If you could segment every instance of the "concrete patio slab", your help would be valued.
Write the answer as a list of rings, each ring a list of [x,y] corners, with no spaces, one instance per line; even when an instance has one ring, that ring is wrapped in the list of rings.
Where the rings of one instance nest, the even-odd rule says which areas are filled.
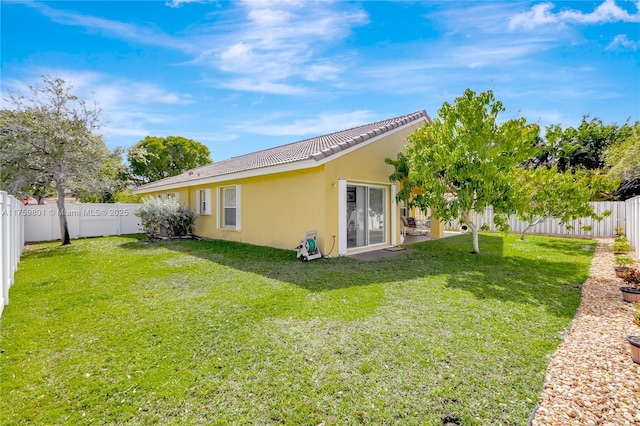
[[[370,261],[402,254],[407,252],[407,250],[391,250],[388,248],[347,255],[349,257],[365,261]],[[421,235],[406,235],[402,244],[404,246],[422,242],[431,240],[430,234],[426,233]],[[461,235],[459,232],[444,232],[444,238],[453,237],[451,236]]]

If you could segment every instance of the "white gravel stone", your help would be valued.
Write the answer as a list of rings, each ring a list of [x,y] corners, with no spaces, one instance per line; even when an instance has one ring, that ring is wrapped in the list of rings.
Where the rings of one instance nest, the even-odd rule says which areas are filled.
[[[625,336],[640,333],[640,329],[632,323],[634,306],[623,301],[619,289],[623,282],[614,274],[614,256],[611,250],[612,239],[598,239],[598,244],[587,280],[583,286],[581,303],[570,330],[550,361],[538,407],[532,421],[531,426],[544,426],[558,424],[569,426],[594,425],[640,425],[640,390],[640,365],[633,363]]]

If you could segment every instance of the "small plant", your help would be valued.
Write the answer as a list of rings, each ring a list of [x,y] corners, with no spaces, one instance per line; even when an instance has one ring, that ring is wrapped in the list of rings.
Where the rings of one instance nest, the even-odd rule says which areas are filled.
[[[619,252],[624,253],[631,251],[631,246],[629,242],[623,241],[616,241],[618,242],[614,242],[612,246],[612,250],[615,252]]]
[[[633,321],[639,328],[640,326],[640,303],[637,303],[635,306],[635,311]]]
[[[624,235],[616,235],[614,238],[614,242],[629,242],[628,238]]]
[[[623,236],[624,234],[624,229],[621,227],[615,227],[614,229],[615,235],[616,237]]]
[[[623,279],[625,283],[630,284],[628,285],[632,287],[637,289],[640,284],[640,270],[636,269],[630,269],[624,273]]]
[[[614,262],[616,266],[629,266],[634,264],[634,260],[630,256],[626,255],[615,256]]]

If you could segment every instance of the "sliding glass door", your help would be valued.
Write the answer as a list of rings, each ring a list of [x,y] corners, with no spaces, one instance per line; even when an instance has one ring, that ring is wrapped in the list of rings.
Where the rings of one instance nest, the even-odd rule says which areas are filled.
[[[385,243],[387,238],[387,213],[386,211],[387,189],[383,187],[379,187],[362,185],[347,185],[346,199],[347,231],[347,248],[365,247],[370,245],[381,244]]]

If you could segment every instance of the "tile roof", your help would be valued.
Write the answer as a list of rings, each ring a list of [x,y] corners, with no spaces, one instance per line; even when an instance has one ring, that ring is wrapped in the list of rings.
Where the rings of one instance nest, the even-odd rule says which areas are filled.
[[[431,120],[423,109],[417,112],[372,123],[272,148],[228,159],[186,171],[179,175],[170,177],[143,185],[133,191],[150,190],[170,185],[242,172],[273,166],[288,164],[308,160],[318,161],[344,150],[409,123],[420,120]]]

